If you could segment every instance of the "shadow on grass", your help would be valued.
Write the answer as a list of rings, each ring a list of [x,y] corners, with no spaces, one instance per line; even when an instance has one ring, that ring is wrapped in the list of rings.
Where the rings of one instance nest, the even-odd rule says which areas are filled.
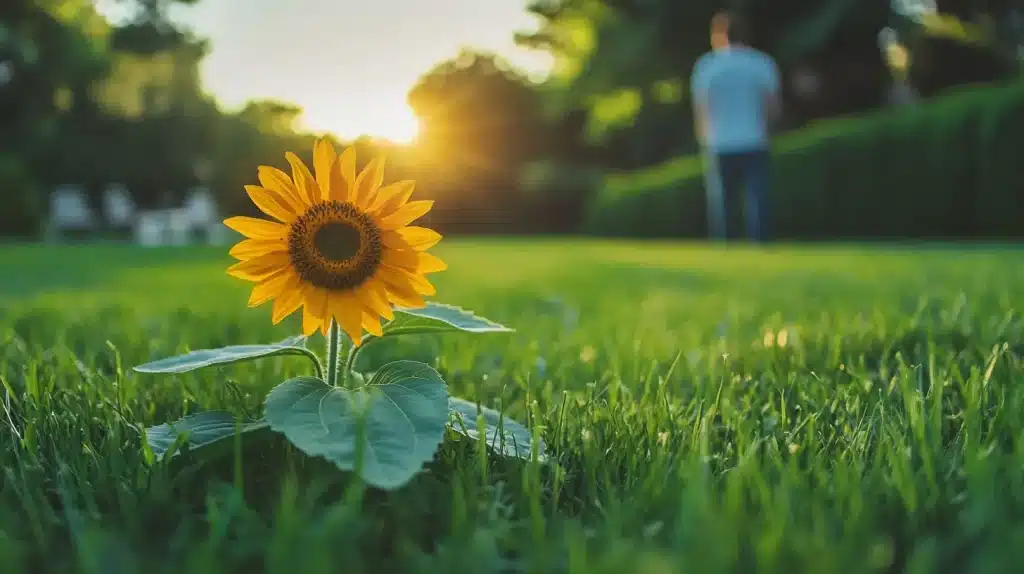
[[[290,519],[302,519],[310,529],[320,522],[344,523],[345,539],[337,544],[351,544],[359,555],[376,557],[375,569],[408,552],[427,554],[446,551],[438,546],[444,540],[462,536],[471,538],[478,530],[511,518],[524,509],[515,508],[511,498],[523,491],[528,461],[488,456],[483,468],[476,443],[450,432],[435,458],[404,487],[388,492],[366,486],[354,473],[342,471],[325,459],[307,456],[291,446],[283,436],[269,431],[247,435],[240,448],[231,438],[195,453],[182,453],[153,467],[149,472],[150,497],[167,502],[146,521],[147,536],[164,541],[181,535],[180,528],[197,526],[193,521],[183,521],[181,516],[200,516],[218,512],[232,515],[218,517],[237,530],[231,537],[253,541],[272,539],[274,530],[288,528]],[[258,568],[265,549],[254,547],[251,558],[237,564]],[[504,561],[515,557],[495,551],[488,559]]]

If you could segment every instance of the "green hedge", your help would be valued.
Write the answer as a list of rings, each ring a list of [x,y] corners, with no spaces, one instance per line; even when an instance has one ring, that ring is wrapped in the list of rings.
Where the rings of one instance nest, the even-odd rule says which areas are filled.
[[[774,142],[770,224],[775,237],[782,239],[856,238],[1024,238],[1024,81],[1012,84],[963,89],[912,107],[889,109],[869,115],[829,120],[780,137]],[[583,230],[590,234],[647,237],[683,236],[700,237],[707,236],[706,209],[701,158],[683,157],[641,171],[607,175],[587,209]]]

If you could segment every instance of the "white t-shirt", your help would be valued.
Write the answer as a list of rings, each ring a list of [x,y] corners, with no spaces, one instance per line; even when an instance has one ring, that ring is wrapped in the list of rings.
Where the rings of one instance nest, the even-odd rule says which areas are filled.
[[[705,105],[707,110],[706,147],[715,152],[745,151],[764,147],[768,140],[767,125],[764,106],[765,96],[779,91],[779,74],[775,62],[769,55],[748,47],[733,46],[710,52],[699,58],[694,67],[691,79],[691,90],[696,101]]]

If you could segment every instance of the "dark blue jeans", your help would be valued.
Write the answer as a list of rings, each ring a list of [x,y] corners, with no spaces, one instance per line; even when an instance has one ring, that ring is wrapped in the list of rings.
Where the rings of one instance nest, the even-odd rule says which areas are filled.
[[[767,204],[770,179],[770,152],[766,147],[746,151],[719,153],[709,151],[705,153],[706,166],[705,170],[709,232],[712,238],[722,240],[737,235],[741,212],[744,216],[748,238],[757,241],[766,240],[768,208]]]

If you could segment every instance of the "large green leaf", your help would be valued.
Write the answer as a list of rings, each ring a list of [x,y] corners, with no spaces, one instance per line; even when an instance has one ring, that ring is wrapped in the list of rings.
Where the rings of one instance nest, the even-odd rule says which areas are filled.
[[[404,485],[431,459],[443,439],[448,417],[448,395],[446,385],[437,372],[427,365],[412,361],[396,361],[386,365],[376,372],[367,384],[355,390],[329,386],[321,380],[309,377],[291,379],[274,388],[266,398],[265,417],[272,429],[283,434],[297,447],[307,454],[326,458],[343,470],[357,471],[368,484],[383,489],[393,489]]]
[[[151,427],[146,429],[146,439],[150,448],[158,458],[162,458],[183,434],[185,439],[178,445],[193,450],[213,444],[233,436],[237,430],[243,434],[267,428],[267,424],[264,420],[252,421],[239,421],[230,413],[219,411],[209,411],[186,416],[180,420]]]
[[[395,308],[395,319],[387,323],[383,328],[384,336],[462,331],[476,333],[499,332],[512,332],[512,329],[476,315],[472,312],[453,306],[432,302],[421,308],[417,309]]]
[[[314,353],[304,347],[305,336],[295,336],[276,343],[263,345],[238,345],[212,349],[204,349],[193,351],[183,355],[166,358],[133,367],[136,372],[145,373],[183,373],[210,366],[227,364],[277,355],[304,355],[311,359],[317,366],[319,372],[319,362]]]
[[[450,419],[449,428],[475,440],[479,440],[480,434],[477,422],[479,414],[483,416],[484,430],[484,438],[489,448],[504,456],[531,459],[532,435],[526,427],[495,410],[457,397],[449,397]],[[538,460],[546,459],[544,442],[540,440],[538,446]]]

